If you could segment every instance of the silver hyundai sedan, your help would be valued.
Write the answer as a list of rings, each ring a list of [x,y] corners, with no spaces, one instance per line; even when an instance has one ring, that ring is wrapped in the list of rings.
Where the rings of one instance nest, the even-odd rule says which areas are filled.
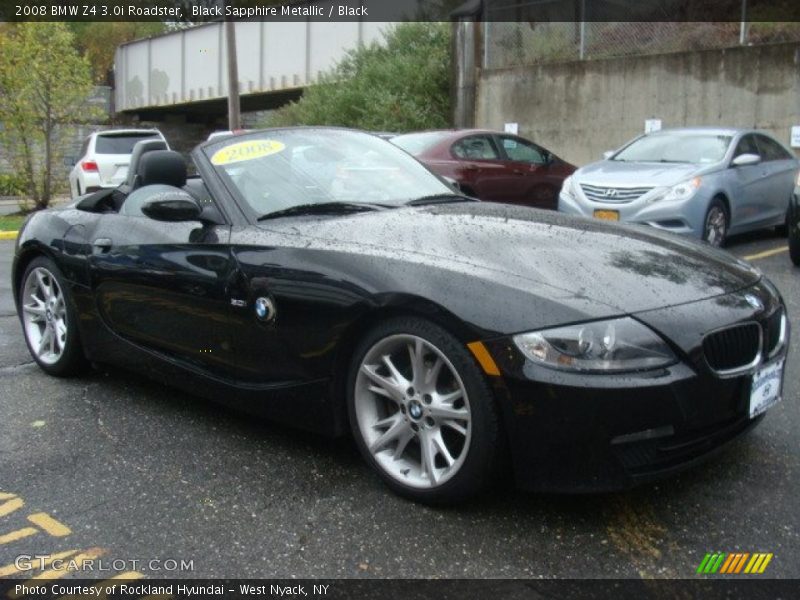
[[[643,224],[701,239],[715,246],[722,246],[729,235],[768,227],[785,226],[794,179],[800,164],[791,151],[767,134],[753,130],[722,128],[685,128],[660,131],[639,136],[615,152],[608,152],[604,160],[582,167],[564,181],[559,197],[558,211],[603,219]]]

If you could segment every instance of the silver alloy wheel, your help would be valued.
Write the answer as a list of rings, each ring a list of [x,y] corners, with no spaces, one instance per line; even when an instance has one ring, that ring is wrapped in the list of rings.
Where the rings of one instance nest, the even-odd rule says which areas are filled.
[[[726,232],[726,217],[723,209],[718,206],[712,206],[709,211],[706,219],[705,232],[706,241],[713,246],[719,246],[724,239]]]
[[[414,488],[429,489],[439,486],[453,477],[464,463],[471,439],[471,410],[465,386],[453,365],[441,351],[428,341],[410,334],[397,334],[384,338],[371,347],[362,360],[355,382],[354,399],[356,420],[365,445],[380,467],[397,481]]]
[[[25,334],[31,348],[41,362],[50,365],[56,363],[62,355],[66,344],[68,327],[64,295],[53,274],[45,268],[37,267],[30,272],[24,283],[21,297],[24,328]]]

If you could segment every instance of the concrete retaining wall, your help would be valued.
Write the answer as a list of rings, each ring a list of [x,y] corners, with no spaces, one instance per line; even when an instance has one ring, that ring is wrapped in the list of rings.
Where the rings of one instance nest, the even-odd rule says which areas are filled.
[[[791,125],[800,125],[800,44],[791,43],[661,55],[549,64],[482,72],[477,84],[476,126],[502,129],[505,122],[518,122],[520,134],[535,140],[570,162],[581,165],[597,160],[605,150],[614,149],[644,130],[644,119],[661,118],[664,127],[715,125],[756,127],[768,131],[788,145]]]

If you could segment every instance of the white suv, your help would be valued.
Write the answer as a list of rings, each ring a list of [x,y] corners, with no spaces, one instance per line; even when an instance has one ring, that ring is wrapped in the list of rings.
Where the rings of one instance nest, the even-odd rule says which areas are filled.
[[[88,136],[81,147],[80,155],[69,174],[70,193],[73,198],[105,188],[115,188],[125,181],[134,145],[140,141],[150,139],[160,139],[166,141],[162,133],[156,129],[118,129],[97,132]]]

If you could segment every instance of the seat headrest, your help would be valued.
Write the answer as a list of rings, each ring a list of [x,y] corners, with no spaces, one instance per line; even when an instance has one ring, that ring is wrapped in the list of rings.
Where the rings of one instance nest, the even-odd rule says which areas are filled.
[[[136,181],[136,177],[139,165],[142,155],[148,152],[158,150],[167,150],[168,147],[165,141],[161,139],[148,139],[139,141],[135,144],[131,155],[126,182],[129,191],[141,184]]]
[[[186,184],[187,172],[186,164],[182,155],[178,152],[167,150],[155,150],[148,152],[141,157],[137,171],[138,178],[137,182],[139,187],[157,184],[161,184],[181,188]]]

